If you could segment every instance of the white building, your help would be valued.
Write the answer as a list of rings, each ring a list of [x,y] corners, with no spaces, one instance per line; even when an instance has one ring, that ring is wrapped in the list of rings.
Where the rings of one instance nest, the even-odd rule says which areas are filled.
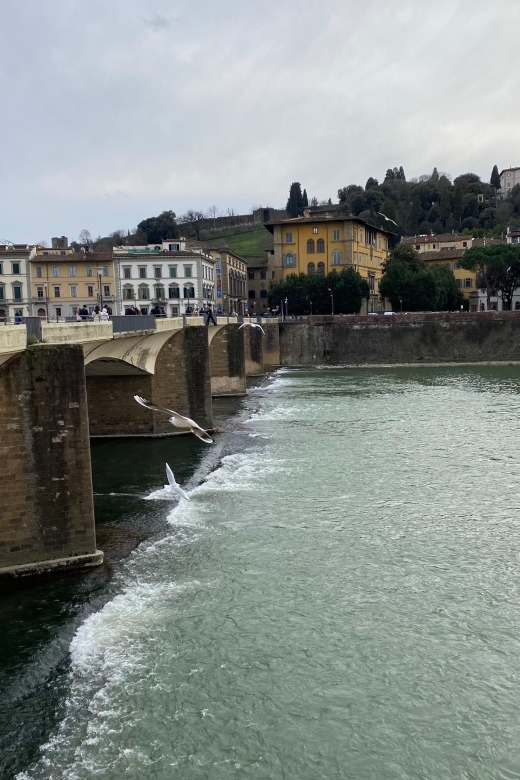
[[[502,170],[500,174],[500,183],[501,181],[500,194],[500,198],[508,198],[510,192],[515,185],[520,183],[520,167],[511,168]]]
[[[113,250],[117,296],[117,308],[123,315],[128,307],[136,306],[143,314],[148,314],[157,306],[169,316],[179,316],[185,313],[187,308],[200,308],[209,303],[214,304],[215,272],[215,262],[212,256],[206,253],[200,245],[193,248],[187,248],[185,239],[165,241],[156,245],[118,247]]]
[[[16,316],[27,316],[31,315],[30,306],[31,285],[30,280],[30,261],[36,254],[36,247],[28,245],[14,245],[0,245],[0,321],[10,320],[14,321]]]

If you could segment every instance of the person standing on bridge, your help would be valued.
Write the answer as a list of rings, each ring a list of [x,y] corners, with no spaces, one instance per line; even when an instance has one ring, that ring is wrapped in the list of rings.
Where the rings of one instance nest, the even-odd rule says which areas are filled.
[[[215,318],[214,314],[212,310],[211,304],[208,303],[206,313],[206,326],[210,326],[210,320],[213,325],[217,325],[217,322]]]

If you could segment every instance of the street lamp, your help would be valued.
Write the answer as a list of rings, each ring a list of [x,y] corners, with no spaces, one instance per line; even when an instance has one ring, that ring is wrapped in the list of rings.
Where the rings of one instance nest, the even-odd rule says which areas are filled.
[[[287,320],[288,318],[288,299],[286,296],[285,301],[285,314]]]
[[[400,306],[400,311],[401,315],[403,313],[402,302],[402,298],[403,297],[399,296]]]
[[[99,293],[100,305],[100,310],[103,311],[102,285],[102,275],[105,269],[101,266],[99,266],[95,267],[95,269],[98,273]]]
[[[331,288],[328,288],[331,298],[331,306],[332,314],[334,317],[334,305],[333,292]]]
[[[312,301],[310,301],[310,313],[312,317]]]

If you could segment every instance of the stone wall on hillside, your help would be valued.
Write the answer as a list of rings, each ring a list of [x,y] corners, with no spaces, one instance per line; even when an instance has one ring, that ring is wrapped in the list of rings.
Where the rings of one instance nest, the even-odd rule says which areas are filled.
[[[378,364],[428,363],[520,361],[520,312],[482,313],[440,313],[386,316],[312,317],[305,321],[280,323],[280,364],[288,367]]]

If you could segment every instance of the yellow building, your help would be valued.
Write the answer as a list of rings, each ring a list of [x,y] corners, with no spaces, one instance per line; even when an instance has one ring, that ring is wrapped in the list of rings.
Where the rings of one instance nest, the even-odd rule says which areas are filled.
[[[62,250],[58,252],[39,247],[35,256],[30,259],[31,305],[32,315],[53,318],[74,317],[79,309],[84,306],[92,313],[96,305],[104,305],[115,314],[115,287],[114,264],[111,252],[71,252]]]
[[[442,249],[434,251],[421,252],[421,259],[428,265],[444,265],[452,270],[459,287],[466,298],[478,296],[478,290],[476,284],[476,273],[462,268],[460,261],[467,249]],[[475,306],[474,311],[477,311],[477,303],[471,302]]]
[[[466,236],[453,233],[445,234],[429,234],[403,237],[401,241],[402,243],[413,246],[414,249],[421,254],[435,251],[450,250],[465,250],[471,248],[474,240],[472,236]]]
[[[379,284],[382,274],[382,266],[388,255],[390,232],[373,226],[353,215],[341,215],[333,205],[324,207],[306,208],[302,217],[272,222],[265,225],[274,236],[274,249],[270,259],[268,276],[272,280],[279,280],[291,274],[327,274],[334,270],[340,272],[343,268],[352,267],[368,280],[371,292],[370,302],[363,301],[362,313],[383,310],[385,306],[379,295]]]

